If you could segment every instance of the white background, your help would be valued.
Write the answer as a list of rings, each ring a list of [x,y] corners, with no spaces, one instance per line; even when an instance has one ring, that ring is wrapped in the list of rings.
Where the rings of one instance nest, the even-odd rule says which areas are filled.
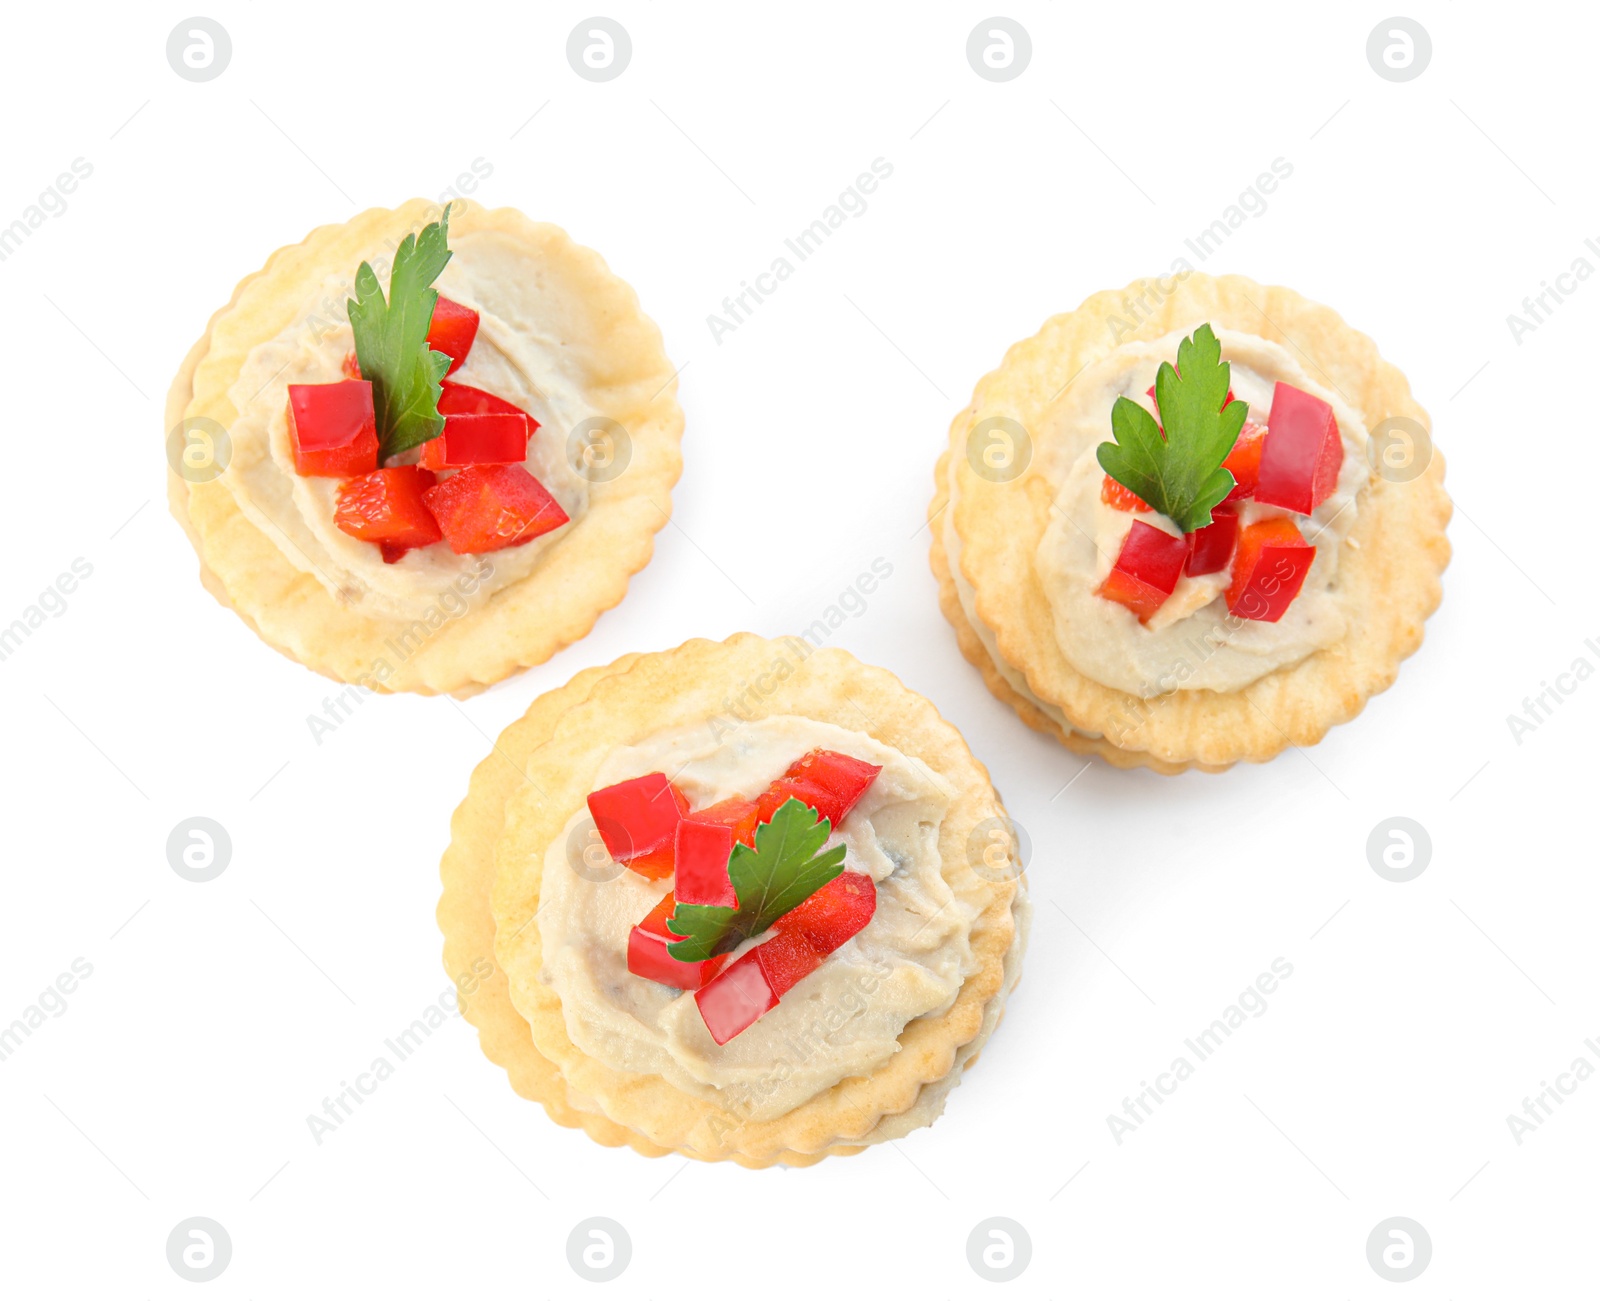
[[[6,1120],[0,1282],[5,1296],[191,1297],[164,1257],[168,1231],[189,1215],[223,1223],[234,1253],[212,1297],[718,1295],[1390,1296],[1365,1257],[1368,1232],[1390,1215],[1424,1224],[1434,1249],[1412,1297],[1592,1296],[1600,1080],[1589,1080],[1518,1146],[1505,1119],[1600,1037],[1592,757],[1600,684],[1589,680],[1519,745],[1505,718],[1581,655],[1596,665],[1594,353],[1600,286],[1589,280],[1519,345],[1505,319],[1600,236],[1594,156],[1596,16],[1533,6],[1418,5],[1434,58],[1414,82],[1380,80],[1364,53],[1383,6],[1014,4],[1033,62],[1006,85],[979,79],[964,52],[984,5],[610,6],[633,38],[632,64],[609,84],[581,81],[564,54],[581,6],[233,4],[205,10],[232,34],[232,64],[209,84],[180,80],[164,56],[180,7],[9,10],[1,226],[81,156],[93,174],[0,268],[10,447],[0,625],[18,617],[79,556],[94,572],[0,668],[8,740],[6,890],[0,913],[0,1025],[82,957],[94,973],[0,1068]],[[961,728],[1032,838],[1037,928],[1006,1023],[931,1130],[814,1170],[754,1172],[603,1149],[520,1100],[455,1020],[318,1147],[305,1120],[447,988],[433,915],[450,812],[497,731],[585,665],[745,628],[776,636],[808,625],[881,556],[894,573],[833,642],[898,673]],[[1087,768],[988,696],[938,612],[921,522],[948,421],[1008,345],[1092,292],[1160,271],[1280,156],[1294,174],[1204,267],[1294,286],[1374,337],[1432,414],[1456,507],[1444,604],[1395,687],[1313,750],[1211,778]],[[273,249],[368,206],[442,194],[480,158],[493,169],[474,197],[561,224],[635,285],[682,370],[686,470],[653,563],[581,645],[473,700],[374,698],[318,746],[306,726],[331,684],[270,650],[198,586],[194,555],[164,506],[161,395],[209,315]],[[1106,1119],[1279,956],[1294,967],[1267,1007],[1120,1146]],[[716,343],[705,319],[880,156],[894,175],[745,325]],[[568,1268],[566,1235],[590,1214],[623,1223],[634,1245],[629,1271],[603,1289]],[[229,829],[233,862],[212,884],[181,881],[164,855],[170,828],[199,813]],[[1026,1227],[1033,1261],[1015,1284],[980,1281],[965,1257],[969,1230],[996,1214]],[[1382,880],[1367,863],[1368,832],[1394,814],[1428,828],[1433,861],[1411,884]]]

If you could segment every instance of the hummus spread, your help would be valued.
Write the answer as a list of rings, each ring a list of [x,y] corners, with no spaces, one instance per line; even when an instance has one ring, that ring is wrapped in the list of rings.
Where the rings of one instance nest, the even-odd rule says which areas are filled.
[[[622,869],[613,880],[597,881],[573,869],[567,846],[591,821],[587,809],[575,814],[544,855],[539,916],[543,980],[560,998],[568,1036],[581,1051],[618,1070],[659,1075],[681,1090],[712,1099],[747,1123],[782,1115],[846,1078],[871,1073],[894,1055],[907,1022],[948,1009],[977,967],[969,940],[979,907],[952,888],[942,873],[938,830],[951,800],[925,766],[863,734],[796,716],[751,721],[717,740],[703,725],[663,733],[610,754],[593,781],[596,788],[655,771],[667,772],[695,809],[734,796],[753,798],[802,754],[816,748],[834,749],[882,766],[883,770],[829,841],[846,845],[845,870],[869,874],[877,886],[877,908],[869,924],[786,994],[780,1004],[722,1047],[714,1043],[690,994],[633,976],[627,971],[628,932],[662,897],[668,885]],[[746,942],[735,957],[771,936],[770,932]]]
[[[345,278],[328,278],[280,335],[253,348],[228,395],[238,415],[230,427],[233,457],[223,478],[244,513],[296,567],[315,576],[336,600],[369,617],[410,621],[425,616],[443,594],[475,606],[533,572],[544,552],[570,530],[571,524],[528,543],[484,556],[454,554],[443,542],[410,551],[397,564],[384,564],[378,547],[343,533],[333,522],[339,478],[301,476],[295,470],[287,416],[288,385],[332,383],[345,379],[341,365],[354,346],[346,308],[356,264]],[[587,401],[577,378],[563,366],[562,340],[542,333],[521,287],[531,270],[515,242],[492,230],[452,233],[453,256],[436,283],[442,295],[480,312],[480,326],[470,355],[449,380],[483,389],[526,410],[541,426],[529,441],[525,465],[577,523],[588,505],[588,484],[567,458],[565,432],[598,413]],[[396,458],[397,462],[416,461],[419,449]]]
[[[1331,403],[1346,450],[1337,487],[1308,518],[1248,501],[1240,509],[1241,526],[1271,515],[1289,515],[1318,552],[1299,594],[1277,624],[1230,616],[1224,598],[1231,573],[1181,578],[1174,592],[1145,626],[1124,606],[1095,594],[1137,519],[1174,534],[1177,528],[1162,515],[1115,510],[1099,497],[1104,474],[1094,452],[1110,436],[1110,410],[1119,395],[1144,404],[1161,362],[1173,359],[1185,329],[1156,340],[1128,343],[1086,368],[1050,408],[1035,431],[1035,471],[1054,489],[1051,516],[1034,556],[1036,570],[1051,608],[1055,638],[1064,658],[1077,672],[1107,687],[1148,699],[1179,688],[1232,692],[1341,639],[1348,616],[1336,581],[1341,550],[1355,523],[1359,491],[1366,480],[1366,427],[1351,406],[1309,377],[1287,350],[1254,334],[1217,330],[1236,398],[1248,402],[1251,420],[1266,422],[1275,384],[1281,380]],[[942,533],[964,612],[1007,682],[1064,727],[1070,727],[1060,711],[1034,697],[1022,676],[999,657],[994,635],[976,617],[974,590],[959,569],[960,540],[947,509]],[[952,458],[950,492],[959,485]]]

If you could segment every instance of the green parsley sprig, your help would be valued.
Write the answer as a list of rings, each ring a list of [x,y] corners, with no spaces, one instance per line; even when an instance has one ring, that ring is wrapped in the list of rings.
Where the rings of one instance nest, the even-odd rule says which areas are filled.
[[[439,292],[430,287],[452,256],[447,244],[449,207],[440,220],[405,238],[394,255],[387,301],[371,264],[363,261],[354,280],[357,297],[347,303],[362,378],[371,381],[381,461],[439,436],[445,423],[437,408],[442,392],[440,385],[452,358],[427,346],[427,337]]]
[[[729,875],[738,899],[738,908],[678,903],[666,923],[673,934],[685,937],[668,946],[668,953],[678,961],[697,962],[731,951],[745,940],[761,933],[841,873],[845,856],[843,843],[819,854],[830,833],[831,823],[801,801],[792,797],[777,809],[770,821],[756,827],[754,847],[736,843],[729,862]]]
[[[1221,346],[1208,322],[1179,344],[1176,367],[1163,361],[1155,385],[1161,425],[1141,404],[1121,396],[1111,411],[1114,441],[1099,444],[1096,457],[1106,473],[1188,534],[1210,523],[1212,511],[1234,487],[1233,475],[1221,466],[1233,447],[1248,413],[1247,404],[1237,399],[1222,406],[1230,387],[1230,365],[1220,360]]]

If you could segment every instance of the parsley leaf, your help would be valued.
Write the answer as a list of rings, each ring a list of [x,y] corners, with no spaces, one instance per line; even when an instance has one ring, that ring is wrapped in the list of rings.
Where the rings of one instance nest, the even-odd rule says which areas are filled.
[[[817,854],[831,832],[831,823],[793,796],[778,808],[769,822],[757,826],[754,847],[736,843],[729,862],[729,874],[739,902],[737,908],[678,903],[667,922],[669,931],[684,938],[668,946],[668,954],[681,961],[694,962],[732,951],[745,940],[761,933],[841,873],[845,856],[843,843]]]
[[[1166,432],[1143,406],[1125,397],[1118,397],[1111,413],[1115,442],[1100,443],[1096,452],[1100,466],[1111,477],[1189,534],[1211,522],[1211,512],[1235,486],[1233,476],[1221,465],[1233,447],[1248,412],[1247,404],[1237,399],[1222,407],[1230,386],[1230,366],[1220,360],[1221,347],[1208,322],[1179,344],[1177,365],[1162,363],[1156,381],[1156,400]]]
[[[440,220],[405,238],[395,253],[387,302],[370,263],[363,261],[355,278],[356,298],[348,301],[348,315],[354,333],[355,349],[362,377],[372,382],[380,461],[439,436],[445,423],[438,410],[442,380],[451,362],[446,354],[431,350],[426,342],[438,293],[429,287],[452,257],[448,244],[448,207]]]

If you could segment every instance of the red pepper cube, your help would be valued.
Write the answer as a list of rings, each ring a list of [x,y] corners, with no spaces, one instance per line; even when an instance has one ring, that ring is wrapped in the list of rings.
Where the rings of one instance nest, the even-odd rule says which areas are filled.
[[[530,434],[539,427],[538,422],[520,407],[482,389],[445,379],[441,384],[441,395],[438,405],[438,412],[444,416],[494,414],[521,415],[528,421]]]
[[[692,815],[677,823],[674,862],[675,880],[674,895],[686,904],[737,908],[739,901],[729,876],[729,862],[735,841],[732,828],[726,824],[699,820],[698,815]]]
[[[474,465],[461,470],[428,491],[425,498],[452,551],[458,554],[480,554],[526,543],[570,521],[568,515],[543,486],[522,465]]]
[[[803,935],[813,950],[824,956],[832,953],[865,927],[875,913],[876,901],[875,885],[869,875],[845,870],[782,917],[775,925],[785,934],[796,933]]]
[[[688,808],[687,801],[662,773],[651,773],[591,793],[586,801],[603,843],[613,859],[655,880],[671,874],[673,849],[678,826]],[[660,870],[664,853],[665,870]]]
[[[1100,495],[1103,503],[1115,509],[1130,512],[1145,512],[1151,509],[1141,498],[1108,475],[1104,475]]]
[[[344,356],[341,368],[342,372],[347,379],[358,380],[362,378],[359,363],[355,352],[351,351]]]
[[[386,563],[394,563],[408,550],[441,541],[442,534],[422,495],[437,482],[434,473],[411,464],[376,470],[347,480],[338,487],[334,523],[347,535],[382,546]]]
[[[479,313],[441,295],[437,298],[426,340],[430,349],[447,354],[452,360],[446,374],[453,373],[461,366],[470,351],[479,327]]]
[[[1261,503],[1304,514],[1311,514],[1336,486],[1343,459],[1343,446],[1334,412],[1329,403],[1281,381],[1276,386],[1266,434],[1262,448],[1255,499]]]
[[[1263,622],[1277,622],[1298,594],[1316,554],[1315,547],[1306,542],[1293,522],[1281,517],[1259,521],[1244,528],[1240,534],[1227,601],[1230,612],[1236,616]]]
[[[725,1044],[779,1004],[779,995],[774,992],[759,959],[760,945],[729,965],[695,994],[695,1000],[702,1019],[713,1039],[719,1045]]]
[[[813,805],[821,815],[829,819],[834,829],[838,829],[844,818],[864,794],[882,770],[880,765],[874,765],[839,752],[820,749],[810,752],[792,764],[785,774],[786,778],[820,790],[825,798],[823,803]]]
[[[694,812],[692,816],[698,822],[720,823],[729,827],[736,842],[753,846],[754,833],[759,821],[759,807],[756,802],[733,797]]]
[[[750,953],[760,965],[771,993],[779,999],[801,980],[819,967],[823,956],[812,947],[804,934],[798,931],[777,930]]]
[[[1191,546],[1186,536],[1175,536],[1142,521],[1135,521],[1124,541],[1115,565],[1097,590],[1100,595],[1124,605],[1144,623],[1172,593],[1188,559]]]
[[[769,823],[777,810],[791,798],[798,799],[814,811],[820,814],[822,809],[830,803],[830,797],[825,790],[810,783],[796,781],[788,777],[777,778],[757,799],[758,823]]]
[[[367,473],[377,468],[378,448],[371,383],[363,380],[346,380],[334,384],[288,385],[288,419],[296,471],[303,476],[336,477]]]
[[[1224,501],[1229,503],[1249,498],[1254,495],[1258,482],[1263,444],[1268,431],[1267,427],[1247,420],[1243,425],[1234,446],[1223,462],[1223,467],[1233,475],[1235,483]]]
[[[671,956],[667,946],[683,939],[671,933],[666,924],[676,906],[676,895],[670,890],[656,906],[630,933],[627,955],[628,970],[634,975],[683,990],[699,990],[726,965],[726,954],[699,962],[683,962]]]
[[[525,460],[529,430],[527,417],[523,414],[486,413],[482,414],[446,414],[442,433],[422,445],[421,464],[431,470],[453,469],[475,464],[520,464]]]
[[[1234,553],[1239,531],[1239,519],[1234,509],[1223,504],[1213,509],[1211,523],[1189,534],[1190,552],[1184,572],[1192,577],[1223,571],[1227,567]]]

